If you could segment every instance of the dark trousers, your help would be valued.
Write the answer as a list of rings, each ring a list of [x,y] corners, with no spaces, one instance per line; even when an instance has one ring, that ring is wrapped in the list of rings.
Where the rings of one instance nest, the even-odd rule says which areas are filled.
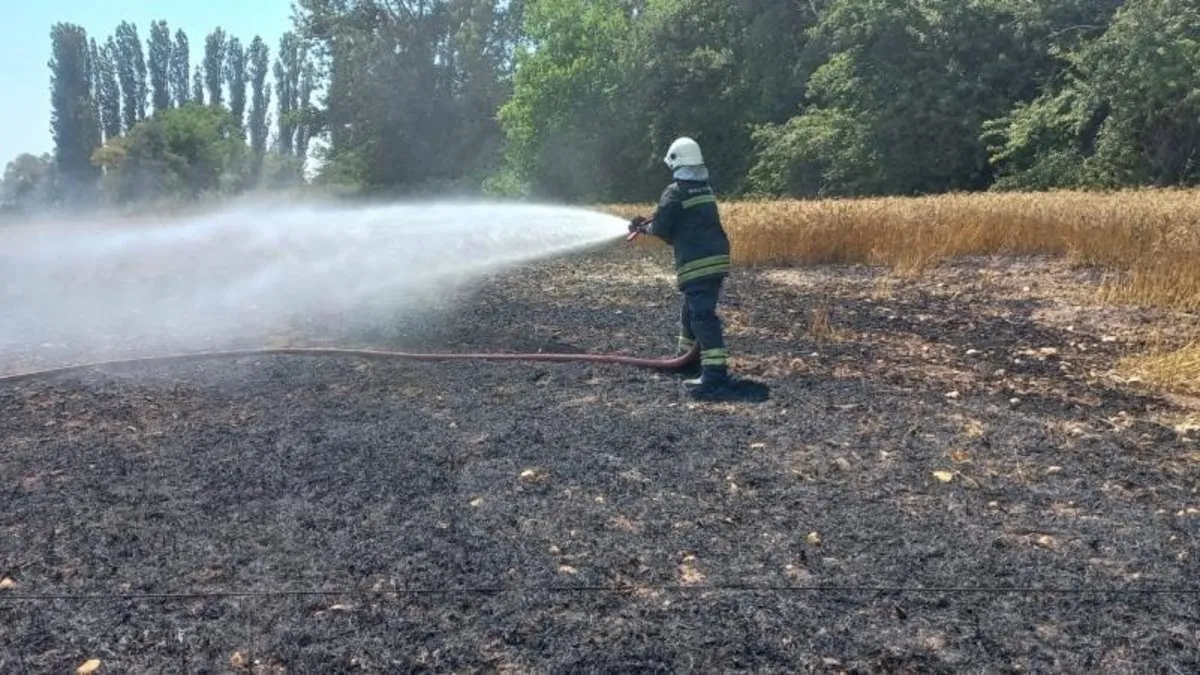
[[[681,290],[683,294],[681,317],[680,349],[686,351],[698,342],[701,352],[702,367],[706,370],[723,371],[727,370],[728,356],[724,340],[722,323],[716,311],[724,276],[719,275],[700,279],[685,284]]]

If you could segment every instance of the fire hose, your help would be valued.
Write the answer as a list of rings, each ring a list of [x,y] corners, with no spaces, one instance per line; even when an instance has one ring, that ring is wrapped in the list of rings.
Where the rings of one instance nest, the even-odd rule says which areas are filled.
[[[263,348],[257,349],[205,352],[120,359],[78,364],[0,376],[0,384],[12,384],[37,379],[70,374],[109,367],[119,367],[273,356],[331,356],[360,358],[372,360],[405,360],[429,362],[452,361],[544,362],[556,363],[577,362],[630,366],[665,371],[679,370],[690,365],[699,356],[696,347],[687,353],[673,358],[657,359],[615,354],[568,353],[427,353],[358,349],[322,348]]]
[[[406,360],[426,362],[457,361],[521,362],[537,362],[558,363],[577,362],[628,366],[665,371],[681,370],[696,361],[700,353],[697,346],[686,353],[672,358],[647,358],[616,354],[570,353],[428,353],[362,349],[290,347],[219,351],[128,358],[69,365],[0,376],[0,384],[13,384],[37,379],[71,374],[108,367],[121,367],[195,362],[207,360],[234,359],[273,356],[331,356],[377,360]],[[633,241],[642,231],[630,233],[627,241]]]

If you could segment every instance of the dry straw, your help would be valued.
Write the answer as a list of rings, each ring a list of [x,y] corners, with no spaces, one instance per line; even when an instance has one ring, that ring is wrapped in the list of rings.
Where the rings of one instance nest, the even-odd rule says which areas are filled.
[[[1181,349],[1155,349],[1145,355],[1128,357],[1120,362],[1120,370],[1135,377],[1153,387],[1181,394],[1200,397],[1200,340]]]
[[[1118,273],[1102,293],[1109,301],[1189,311],[1200,310],[1200,190],[1141,190],[1109,193],[1070,192],[957,194],[929,197],[798,201],[738,201],[722,203],[722,215],[733,242],[735,261],[742,266],[808,263],[884,265],[901,274],[917,274],[942,260],[963,256],[1005,254],[1065,256],[1076,264],[1101,267]],[[644,206],[620,205],[606,209],[623,216],[646,211]]]

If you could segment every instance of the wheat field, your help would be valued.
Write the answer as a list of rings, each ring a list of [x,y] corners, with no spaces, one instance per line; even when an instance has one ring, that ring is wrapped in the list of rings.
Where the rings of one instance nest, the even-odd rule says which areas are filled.
[[[1200,311],[1200,190],[1148,189],[1114,192],[1072,192],[951,194],[932,197],[722,202],[722,218],[732,240],[734,262],[741,266],[805,264],[860,264],[886,266],[896,275],[914,276],[943,260],[980,255],[1041,255],[1061,257],[1076,265],[1106,269],[1110,280],[1096,290],[1103,302],[1157,308],[1187,313]],[[1200,347],[1199,343],[1186,349],[1146,355],[1124,365],[1145,380],[1167,388],[1200,394]],[[653,210],[646,205],[627,204],[604,207],[607,212],[626,217]]]

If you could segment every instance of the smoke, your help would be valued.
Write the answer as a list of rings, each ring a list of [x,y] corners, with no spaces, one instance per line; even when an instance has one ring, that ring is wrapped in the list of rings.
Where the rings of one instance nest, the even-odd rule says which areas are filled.
[[[101,353],[143,354],[265,344],[285,338],[290,326],[322,320],[365,326],[399,322],[427,310],[466,283],[511,266],[596,245],[623,235],[622,221],[607,215],[563,207],[478,203],[435,203],[348,207],[344,205],[242,206],[171,221],[45,223],[34,226],[0,228],[0,361],[61,362]]]

